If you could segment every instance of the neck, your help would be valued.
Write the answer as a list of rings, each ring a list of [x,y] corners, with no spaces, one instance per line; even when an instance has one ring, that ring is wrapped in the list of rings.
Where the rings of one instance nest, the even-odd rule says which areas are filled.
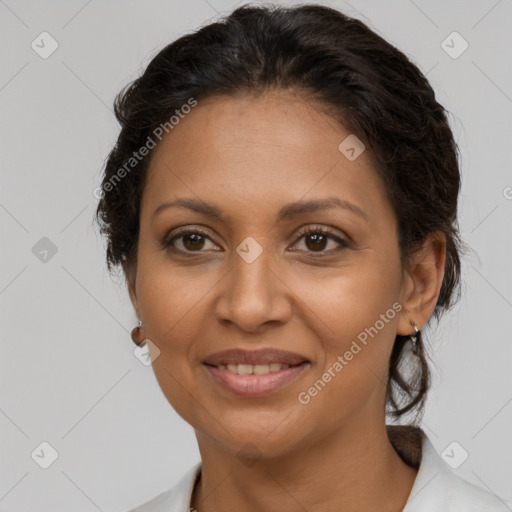
[[[385,512],[397,512],[403,510],[417,474],[417,469],[406,464],[398,454],[389,440],[384,422],[376,429],[371,422],[359,424],[354,423],[306,446],[297,448],[294,452],[278,457],[263,456],[252,464],[242,462],[235,453],[224,450],[210,438],[196,430],[202,461],[201,475],[193,493],[191,506],[199,512],[216,512],[228,510],[237,510],[245,512],[261,512],[271,510],[283,512],[294,512],[301,509],[325,512],[339,509],[354,512],[363,512],[378,510]]]

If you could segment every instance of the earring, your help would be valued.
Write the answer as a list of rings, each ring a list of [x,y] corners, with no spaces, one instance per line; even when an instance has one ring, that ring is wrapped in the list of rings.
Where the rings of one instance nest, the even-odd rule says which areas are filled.
[[[421,335],[420,331],[415,323],[411,321],[410,324],[414,327],[415,333],[411,334],[409,338],[412,344],[412,352],[416,355],[418,355],[418,344],[420,343],[421,339]]]
[[[140,319],[137,326],[132,329],[131,334],[131,338],[134,343],[138,346],[143,346],[145,343],[145,339],[141,341],[140,340],[139,338],[140,330],[142,323]]]

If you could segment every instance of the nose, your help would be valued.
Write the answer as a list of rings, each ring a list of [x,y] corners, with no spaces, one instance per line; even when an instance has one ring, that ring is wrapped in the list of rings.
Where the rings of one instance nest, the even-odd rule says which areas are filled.
[[[236,324],[240,329],[250,332],[257,332],[265,328],[266,324],[284,324],[290,319],[292,307],[291,302],[292,294],[286,283],[286,276],[284,276],[284,268],[274,257],[270,248],[266,247],[260,241],[257,245],[253,243],[244,254],[242,245],[240,253],[234,253],[232,267],[223,280],[223,284],[218,289],[219,295],[216,306],[216,312],[219,322]],[[262,251],[254,260],[251,254],[258,246],[260,247],[257,252]]]

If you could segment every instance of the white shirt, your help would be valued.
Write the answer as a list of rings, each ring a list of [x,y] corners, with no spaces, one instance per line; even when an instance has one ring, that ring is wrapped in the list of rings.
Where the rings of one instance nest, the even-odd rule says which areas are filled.
[[[388,426],[388,433],[392,431],[399,433],[390,437],[391,442],[403,458],[413,463],[419,469],[405,507],[402,512],[512,512],[512,502],[503,499],[469,482],[454,474],[452,470],[436,451],[424,431],[418,428],[405,426]],[[201,469],[201,461],[188,470],[175,486],[129,512],[192,512],[191,501],[192,494],[196,481],[199,477]]]

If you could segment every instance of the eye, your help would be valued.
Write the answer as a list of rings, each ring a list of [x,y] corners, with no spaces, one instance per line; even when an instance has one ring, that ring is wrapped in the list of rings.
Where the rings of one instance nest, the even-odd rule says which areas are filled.
[[[188,228],[190,229],[185,229],[173,235],[172,237],[164,239],[161,245],[163,249],[169,248],[176,252],[205,252],[200,250],[204,248],[205,240],[211,240],[206,232],[197,228]],[[178,241],[178,246],[181,245],[181,247],[177,247],[174,243]]]
[[[345,248],[349,247],[348,242],[326,228],[315,226],[309,226],[299,233],[300,237],[299,240],[304,239],[304,244],[306,247],[306,252],[310,252],[313,257],[319,257],[330,256]],[[324,250],[329,240],[337,243],[339,247],[335,247],[326,251]]]

